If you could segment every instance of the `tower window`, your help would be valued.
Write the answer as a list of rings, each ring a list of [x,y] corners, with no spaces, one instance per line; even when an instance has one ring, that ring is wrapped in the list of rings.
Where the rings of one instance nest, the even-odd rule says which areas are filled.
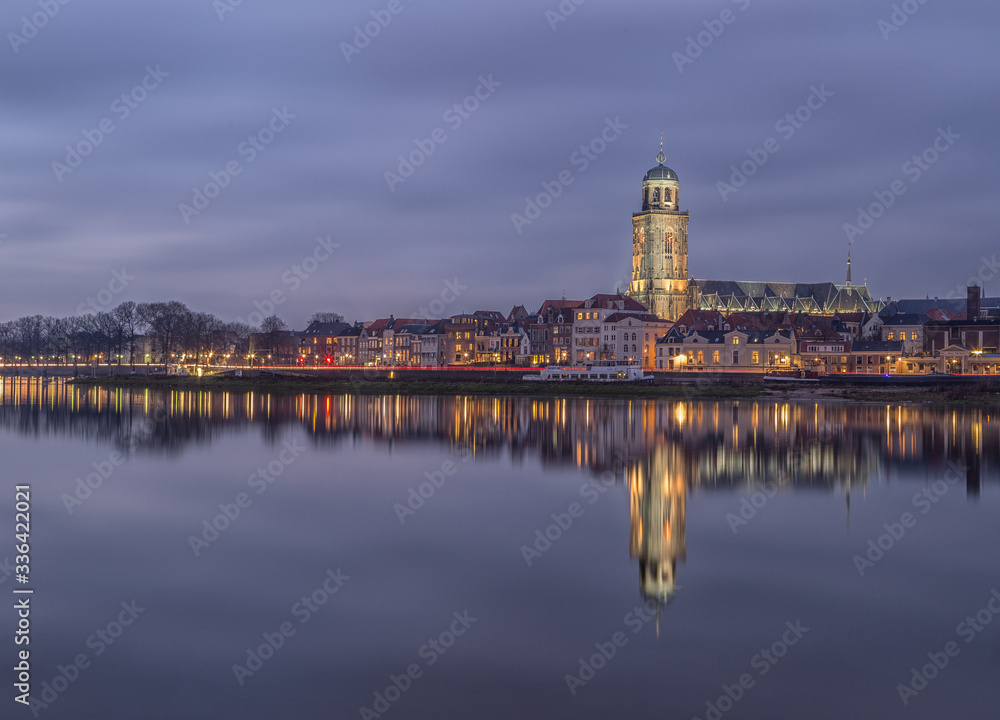
[[[652,201],[653,203],[659,202],[660,194],[660,193],[659,189],[655,189],[653,190]]]

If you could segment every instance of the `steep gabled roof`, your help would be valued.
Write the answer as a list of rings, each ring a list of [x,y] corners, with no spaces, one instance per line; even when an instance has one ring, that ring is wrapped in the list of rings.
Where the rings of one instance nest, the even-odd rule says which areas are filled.
[[[681,326],[689,330],[702,329],[709,330],[720,326],[723,320],[722,314],[715,310],[702,310],[692,309],[685,312],[675,323],[675,327]]]
[[[303,333],[307,336],[334,336],[338,334],[345,328],[351,327],[348,323],[340,322],[311,322]]]
[[[635,300],[625,295],[597,294],[586,300],[580,307],[603,309],[610,309],[617,310],[645,312],[648,309],[643,305]]]
[[[583,304],[583,301],[577,300],[568,300],[564,299],[554,300],[549,299],[543,302],[536,314],[541,315],[546,314],[550,308],[557,313],[560,310],[577,308]]]
[[[927,324],[931,318],[926,315],[920,315],[912,313],[899,313],[883,322],[883,326],[887,327],[904,326],[921,326]]]

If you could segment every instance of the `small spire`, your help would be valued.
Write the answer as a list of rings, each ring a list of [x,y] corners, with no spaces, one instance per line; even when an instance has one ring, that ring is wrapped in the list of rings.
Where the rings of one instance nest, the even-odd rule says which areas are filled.
[[[851,248],[849,244],[848,258],[847,261],[847,268],[846,283],[849,288],[852,284],[851,271]]]
[[[657,162],[662,166],[666,159],[666,157],[663,151],[663,133],[661,130],[660,137],[660,147],[659,152],[656,157]]]

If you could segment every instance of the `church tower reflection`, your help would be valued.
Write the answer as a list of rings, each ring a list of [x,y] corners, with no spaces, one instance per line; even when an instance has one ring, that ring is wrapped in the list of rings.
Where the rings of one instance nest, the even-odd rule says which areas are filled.
[[[643,598],[659,604],[666,604],[675,594],[677,586],[677,562],[686,560],[686,509],[687,479],[684,470],[685,464],[679,447],[671,442],[657,447],[652,453],[626,470],[630,501],[631,534],[630,545],[630,556],[639,560],[640,592]]]

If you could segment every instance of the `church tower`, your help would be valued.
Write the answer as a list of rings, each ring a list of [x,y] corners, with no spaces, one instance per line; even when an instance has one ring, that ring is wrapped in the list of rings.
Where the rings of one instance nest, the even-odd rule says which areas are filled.
[[[675,172],[663,164],[666,160],[660,139],[660,150],[656,158],[658,165],[647,172],[643,178],[641,211],[633,214],[633,248],[632,277],[628,295],[648,308],[649,312],[668,320],[675,321],[692,306],[688,285],[688,248],[687,239],[688,213],[679,210],[679,181]]]

